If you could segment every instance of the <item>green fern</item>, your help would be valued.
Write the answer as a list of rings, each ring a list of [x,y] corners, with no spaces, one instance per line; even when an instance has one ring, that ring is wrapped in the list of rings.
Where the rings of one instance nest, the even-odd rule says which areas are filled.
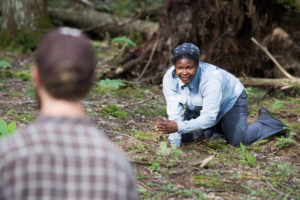
[[[133,47],[135,47],[138,45],[131,40],[125,36],[120,36],[122,37],[117,37],[112,39],[112,42],[115,43],[124,43],[129,45]]]
[[[285,103],[286,102],[281,101],[277,99],[274,99],[274,105],[273,103],[272,108],[276,110],[277,109],[278,109],[282,108]]]

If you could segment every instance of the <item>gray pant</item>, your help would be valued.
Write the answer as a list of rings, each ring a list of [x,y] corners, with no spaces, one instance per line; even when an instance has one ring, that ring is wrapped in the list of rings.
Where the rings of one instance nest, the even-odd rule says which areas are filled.
[[[248,110],[248,102],[246,93],[243,91],[237,100],[235,104],[231,110],[214,126],[208,129],[202,131],[202,133],[205,137],[209,136],[211,137],[218,138],[218,136],[224,136],[227,142],[235,146],[239,146],[241,142],[246,145],[249,145],[259,140],[264,139],[279,132],[283,130],[286,125],[271,116],[267,114],[262,113],[255,122],[249,125],[247,124]],[[187,111],[185,114],[185,118],[188,119],[194,118],[201,113],[197,111]]]

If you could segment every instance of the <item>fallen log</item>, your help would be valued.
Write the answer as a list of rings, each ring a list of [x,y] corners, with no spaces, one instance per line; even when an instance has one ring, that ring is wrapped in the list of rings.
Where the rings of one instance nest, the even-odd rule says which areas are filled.
[[[126,18],[122,17],[118,17],[104,12],[99,12],[89,8],[82,8],[74,10],[75,9],[66,9],[48,8],[49,14],[54,23],[57,21],[61,21],[65,24],[79,28],[85,31],[89,31],[104,36],[107,31],[110,35],[114,37],[120,35],[129,35],[133,31],[137,31],[142,33],[146,40],[149,40],[152,36],[158,29],[159,27],[158,23],[151,22],[144,20]]]
[[[286,89],[292,87],[293,87],[290,80],[286,78],[276,79],[261,78],[239,77],[238,79],[244,84],[242,85],[249,86],[262,86],[273,87],[277,88]]]

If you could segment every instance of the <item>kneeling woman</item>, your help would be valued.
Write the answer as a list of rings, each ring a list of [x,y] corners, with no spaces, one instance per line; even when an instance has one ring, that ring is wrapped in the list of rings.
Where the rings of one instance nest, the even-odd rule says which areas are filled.
[[[265,138],[283,130],[286,125],[274,118],[268,110],[263,108],[259,112],[259,119],[250,125],[247,124],[248,108],[247,96],[245,92],[244,87],[236,77],[228,72],[211,64],[200,62],[198,61],[200,55],[198,47],[191,43],[185,43],[175,48],[173,60],[174,65],[165,74],[163,80],[163,92],[165,96],[167,104],[167,112],[169,120],[165,119],[156,124],[158,131],[162,133],[170,133],[169,138],[171,144],[176,144],[180,147],[181,138],[192,133],[209,130],[211,134],[219,133],[225,138],[228,143],[237,146],[241,143],[248,145],[254,142]]]

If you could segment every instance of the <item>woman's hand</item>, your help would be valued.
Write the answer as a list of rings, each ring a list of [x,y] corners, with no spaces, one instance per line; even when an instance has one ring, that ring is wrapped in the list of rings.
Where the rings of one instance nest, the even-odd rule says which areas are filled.
[[[178,126],[176,122],[169,120],[164,118],[164,119],[160,121],[156,121],[155,123],[157,131],[162,134],[166,134],[176,132],[178,131]]]

